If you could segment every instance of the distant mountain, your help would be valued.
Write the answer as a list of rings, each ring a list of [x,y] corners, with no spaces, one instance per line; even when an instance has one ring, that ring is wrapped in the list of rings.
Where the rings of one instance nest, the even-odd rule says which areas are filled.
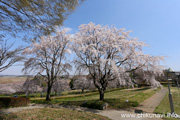
[[[0,77],[31,77],[31,75],[0,75]]]

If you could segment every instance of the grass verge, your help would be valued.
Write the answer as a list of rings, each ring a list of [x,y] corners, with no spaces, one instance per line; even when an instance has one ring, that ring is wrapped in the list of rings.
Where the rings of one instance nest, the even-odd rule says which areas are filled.
[[[169,101],[169,94],[168,92],[161,102],[156,108],[154,112],[155,113],[164,114],[171,113]],[[174,110],[176,114],[180,115],[180,89],[178,89],[175,87],[171,87],[172,99],[173,97]],[[170,120],[174,120],[177,118],[168,118],[166,114],[166,118],[165,119]]]
[[[155,90],[147,88],[136,88],[134,89],[124,89],[118,90],[118,89],[111,91],[106,92],[105,95],[105,100],[104,102],[109,104],[109,107],[107,108],[116,109],[120,109],[124,108],[133,107],[137,106],[137,105],[145,100],[154,94],[159,89]],[[69,96],[64,97],[54,98],[50,101],[41,100],[37,99],[34,99],[30,102],[34,103],[43,104],[55,104],[70,105],[81,106],[85,103],[89,104],[88,105],[88,106],[92,106],[90,104],[96,105],[97,103],[97,107],[100,103],[101,105],[101,101],[97,100],[99,99],[99,95],[97,92],[96,94],[92,94],[83,96],[79,96],[73,97],[71,96],[67,97]]]

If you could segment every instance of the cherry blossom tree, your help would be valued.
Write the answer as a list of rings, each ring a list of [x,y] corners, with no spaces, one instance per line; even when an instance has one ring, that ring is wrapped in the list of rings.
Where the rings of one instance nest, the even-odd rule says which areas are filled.
[[[21,83],[17,82],[19,83],[10,83],[0,84],[0,94],[4,94],[11,95],[17,93],[15,94],[22,93],[23,93],[23,86],[22,88],[23,83],[19,82]]]
[[[76,89],[81,89],[83,94],[85,89],[91,90],[89,89],[95,89],[95,87],[93,83],[93,80],[92,79],[88,79],[87,76],[78,76],[74,79],[73,83],[73,87]]]
[[[57,96],[57,92],[60,97],[62,91],[69,90],[70,90],[70,87],[67,81],[67,79],[59,79],[53,84],[52,91],[56,92],[55,93],[55,96]]]
[[[138,84],[142,84],[151,85],[152,88],[162,87],[159,81],[160,80],[159,77],[160,76],[162,77],[163,76],[163,72],[162,71],[160,72],[156,72],[148,70],[139,69],[135,71],[133,77],[133,83]]]
[[[68,74],[68,70],[71,69],[71,65],[70,65],[66,55],[71,52],[69,48],[71,39],[70,35],[66,34],[67,30],[68,29],[62,29],[62,30],[57,32],[56,35],[52,36],[51,35],[47,36],[42,36],[39,41],[40,42],[33,42],[30,47],[26,48],[23,53],[26,55],[27,55],[27,60],[25,61],[23,71],[25,71],[25,73],[30,72],[34,72],[41,76],[42,77],[44,77],[47,84],[47,91],[46,100],[50,100],[50,95],[52,87],[55,82],[58,78],[58,76],[65,74]]]
[[[142,69],[151,69],[155,72],[159,71],[159,61],[163,60],[163,57],[159,56],[155,56],[147,55],[143,53],[142,48],[144,46],[149,46],[143,42],[137,40],[137,38],[131,38],[129,35],[130,31],[125,31],[125,29],[118,29],[112,26],[112,27],[107,26],[95,25],[94,23],[90,23],[88,24],[84,24],[79,27],[79,32],[75,34],[74,48],[75,54],[76,52],[77,57],[75,60],[76,65],[78,70],[85,71],[89,73],[93,80],[93,82],[96,87],[99,91],[100,96],[100,100],[104,100],[104,93],[109,83],[109,81],[117,80],[118,79],[121,84],[126,84],[127,79],[122,79],[124,76],[129,77],[131,72],[141,68]],[[150,81],[153,85],[155,81],[154,80],[150,80]],[[129,83],[132,79],[128,79]]]
[[[38,90],[39,85],[39,81],[37,79],[33,79],[28,77],[24,83],[23,86],[24,91],[26,95],[27,98],[29,94],[32,93],[32,94],[37,92]]]

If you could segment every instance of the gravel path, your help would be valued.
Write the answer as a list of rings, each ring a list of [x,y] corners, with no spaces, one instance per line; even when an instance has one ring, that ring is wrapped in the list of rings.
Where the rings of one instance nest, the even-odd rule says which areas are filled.
[[[131,108],[128,110],[105,110],[98,113],[96,113],[104,116],[106,116],[113,120],[163,120],[159,118],[146,118],[148,117],[142,118],[143,114],[144,116],[148,115],[152,115],[152,114],[155,109],[159,104],[162,100],[166,94],[167,93],[167,89],[162,89],[155,94],[143,102],[137,107]],[[125,114],[130,114],[134,116],[136,116],[132,118],[128,117],[124,118],[122,115]],[[144,113],[140,114],[142,113],[137,113],[138,111],[142,111]],[[137,111],[136,113],[134,112]],[[140,117],[138,118],[135,117]]]
[[[159,118],[142,118],[142,114],[140,113],[135,113],[135,111],[143,111],[143,115],[145,115],[152,114],[155,109],[159,104],[166,94],[167,93],[167,89],[162,89],[155,94],[143,102],[137,107],[132,108],[125,110],[98,110],[86,108],[74,106],[70,106],[54,105],[43,105],[31,104],[30,106],[24,107],[13,108],[5,109],[0,110],[0,114],[7,114],[12,112],[16,112],[28,109],[41,108],[47,107],[64,108],[68,108],[70,109],[83,111],[90,112],[104,116],[105,116],[113,120],[163,120]],[[123,117],[124,114],[130,114],[136,117],[129,118],[131,117]]]

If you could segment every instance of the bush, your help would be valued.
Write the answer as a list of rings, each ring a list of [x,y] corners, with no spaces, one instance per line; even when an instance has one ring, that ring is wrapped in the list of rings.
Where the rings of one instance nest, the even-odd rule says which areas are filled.
[[[103,106],[105,103],[105,102],[97,100],[95,101],[88,101],[84,103],[80,106],[85,107],[86,107],[90,108],[95,109],[103,110]]]
[[[129,101],[127,102],[126,100],[118,99],[105,99],[105,103],[106,101],[109,105],[109,108],[118,109],[122,109],[126,108],[135,107],[139,105],[140,104],[136,101]]]
[[[131,101],[130,103],[129,101],[129,105],[133,107],[136,107],[140,104],[136,101]]]
[[[86,107],[90,108],[95,109],[103,110],[103,106],[107,103],[108,104],[108,108],[113,109],[120,109],[134,107],[138,106],[140,104],[136,101],[129,101],[127,102],[123,100],[123,101],[119,99],[106,99],[103,101],[96,100],[88,101],[87,101],[82,104],[81,103],[81,107]]]
[[[26,106],[29,102],[29,98],[23,97],[2,97],[4,98],[0,98],[0,109],[3,108],[15,107]]]

